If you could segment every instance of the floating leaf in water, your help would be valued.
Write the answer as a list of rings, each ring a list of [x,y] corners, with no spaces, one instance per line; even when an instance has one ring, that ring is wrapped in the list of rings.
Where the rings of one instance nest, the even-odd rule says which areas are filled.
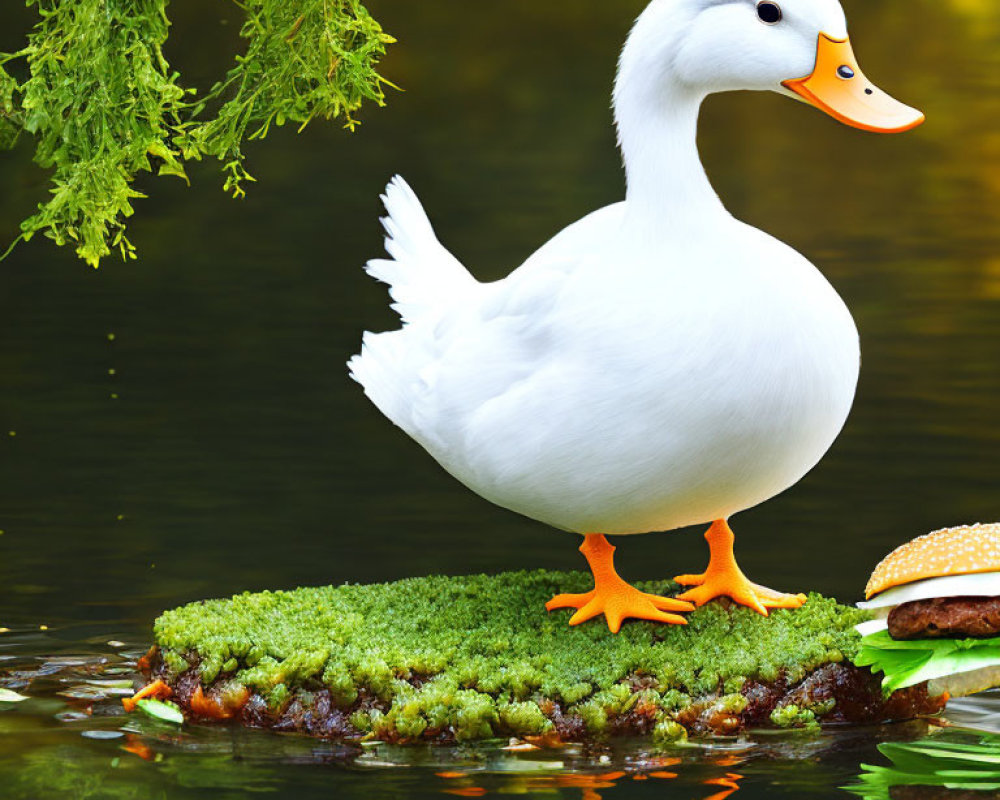
[[[82,681],[83,684],[106,689],[128,689],[130,696],[133,692],[133,681],[130,679],[89,679]]]
[[[70,667],[85,667],[93,665],[95,666],[103,663],[103,659],[89,659],[85,657],[69,657],[52,658],[45,661],[40,669],[48,670],[52,674]]]
[[[89,730],[81,732],[81,736],[92,739],[101,740],[108,740],[121,738],[125,735],[123,732],[114,730]]]
[[[123,675],[135,673],[134,667],[124,666],[118,667],[109,667],[102,670],[102,673],[108,675]]]
[[[107,695],[104,692],[93,687],[85,686],[74,686],[55,693],[60,696],[76,700],[91,701],[97,701],[107,699]]]
[[[6,702],[11,703],[20,702],[28,699],[29,698],[8,689],[0,688],[0,702]]]
[[[93,686],[89,682],[82,684],[76,684],[58,692],[56,694],[74,699],[94,701],[104,700],[113,697],[130,697],[133,693],[130,681],[128,687],[102,686]]]
[[[184,717],[179,707],[172,703],[151,699],[142,699],[137,702],[137,707],[146,714],[160,720],[177,724],[182,724],[184,721]]]

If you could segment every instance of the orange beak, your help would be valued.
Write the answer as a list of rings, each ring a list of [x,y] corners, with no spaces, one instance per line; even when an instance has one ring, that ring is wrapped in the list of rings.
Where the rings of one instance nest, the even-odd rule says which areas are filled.
[[[839,41],[822,32],[818,38],[816,65],[812,74],[802,78],[784,81],[782,85],[794,92],[807,102],[847,125],[873,132],[892,133],[907,131],[921,124],[925,118],[923,113],[901,103],[870,83],[861,71],[848,38]]]

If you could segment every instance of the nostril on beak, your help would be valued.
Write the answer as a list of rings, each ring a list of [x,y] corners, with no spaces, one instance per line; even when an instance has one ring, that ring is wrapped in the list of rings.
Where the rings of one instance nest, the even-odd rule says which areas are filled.
[[[867,88],[866,87],[865,92],[867,95],[871,95],[873,94],[873,90],[871,88]]]
[[[854,70],[850,66],[846,65],[842,65],[837,68],[837,73],[840,78],[847,80],[853,78],[855,74]]]

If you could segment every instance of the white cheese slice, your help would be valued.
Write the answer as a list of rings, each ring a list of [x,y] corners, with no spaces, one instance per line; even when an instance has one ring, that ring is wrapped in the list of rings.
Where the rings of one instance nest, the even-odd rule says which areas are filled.
[[[861,608],[874,610],[894,606],[911,601],[942,597],[970,596],[985,597],[1000,596],[1000,572],[981,573],[938,577],[914,582],[891,588],[881,593],[872,600],[856,604]]]
[[[866,636],[887,629],[888,627],[888,620],[886,617],[877,619],[861,623],[855,626],[856,631],[862,636]]]

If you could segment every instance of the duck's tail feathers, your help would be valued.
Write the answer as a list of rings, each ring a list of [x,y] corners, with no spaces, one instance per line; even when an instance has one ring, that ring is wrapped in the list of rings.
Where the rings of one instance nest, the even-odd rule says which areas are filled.
[[[378,334],[366,332],[363,337],[361,352],[348,361],[349,376],[363,386],[366,396],[390,419],[409,433],[412,428],[411,415],[400,385],[400,377],[405,361],[405,349],[399,338],[405,334],[401,331],[392,331]]]
[[[365,265],[367,273],[389,285],[392,307],[400,316],[404,324],[414,321],[436,307],[449,304],[476,281],[462,264],[440,243],[417,196],[401,176],[396,175],[389,182],[381,199],[388,213],[381,220],[386,232],[385,247],[390,259],[373,259]]]

